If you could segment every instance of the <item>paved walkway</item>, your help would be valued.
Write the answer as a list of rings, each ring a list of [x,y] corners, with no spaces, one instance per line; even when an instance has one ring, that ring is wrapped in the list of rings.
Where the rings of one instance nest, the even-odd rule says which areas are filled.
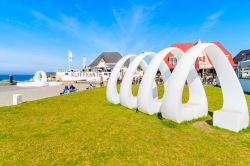
[[[31,101],[49,97],[54,96],[58,96],[62,91],[64,87],[64,85],[59,86],[47,87],[38,87],[26,88],[18,87],[14,85],[10,86],[0,86],[0,107],[12,105],[13,99],[13,94],[22,94],[22,99],[24,102],[27,101]],[[88,85],[90,84],[84,84],[80,83],[82,84],[73,84],[80,90],[85,90]]]

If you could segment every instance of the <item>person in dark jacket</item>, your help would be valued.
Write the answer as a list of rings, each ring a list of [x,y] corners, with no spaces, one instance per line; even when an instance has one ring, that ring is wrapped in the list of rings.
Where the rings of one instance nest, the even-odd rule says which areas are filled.
[[[69,90],[71,92],[75,92],[76,91],[76,87],[72,84],[71,83]]]
[[[9,75],[9,81],[12,85],[13,81],[13,76],[11,75]]]

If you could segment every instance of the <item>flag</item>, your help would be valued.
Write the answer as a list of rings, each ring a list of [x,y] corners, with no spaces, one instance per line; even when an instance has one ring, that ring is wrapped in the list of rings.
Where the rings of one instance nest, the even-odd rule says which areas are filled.
[[[68,61],[71,62],[72,62],[73,55],[71,50],[69,50],[68,53]]]
[[[83,65],[83,69],[87,68],[86,67],[86,57],[83,57],[83,62],[82,60]]]

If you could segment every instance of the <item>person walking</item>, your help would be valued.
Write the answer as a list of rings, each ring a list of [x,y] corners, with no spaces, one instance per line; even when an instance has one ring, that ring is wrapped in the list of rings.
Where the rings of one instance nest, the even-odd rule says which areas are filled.
[[[9,81],[12,85],[13,81],[13,76],[11,75],[9,75]]]

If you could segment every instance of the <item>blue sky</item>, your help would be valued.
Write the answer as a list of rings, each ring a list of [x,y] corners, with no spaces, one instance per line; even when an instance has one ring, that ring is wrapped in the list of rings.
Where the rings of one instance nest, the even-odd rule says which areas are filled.
[[[167,47],[173,43],[184,42],[193,42],[199,39],[203,41],[219,41],[234,55],[241,50],[250,48],[250,10],[249,12],[250,1],[244,0],[239,1],[217,0],[206,0],[202,1],[188,0],[176,1],[164,0],[160,1],[148,0],[119,1],[109,0],[105,1],[81,0],[54,0],[40,0],[36,1],[32,0],[0,0],[0,74],[7,73],[33,73],[37,70],[53,71],[60,69],[67,68],[67,52],[70,48],[73,53],[73,67],[80,68],[82,56],[86,56],[88,64],[103,51],[118,51],[123,55],[130,53],[138,53],[146,51],[152,51],[156,52]]]

